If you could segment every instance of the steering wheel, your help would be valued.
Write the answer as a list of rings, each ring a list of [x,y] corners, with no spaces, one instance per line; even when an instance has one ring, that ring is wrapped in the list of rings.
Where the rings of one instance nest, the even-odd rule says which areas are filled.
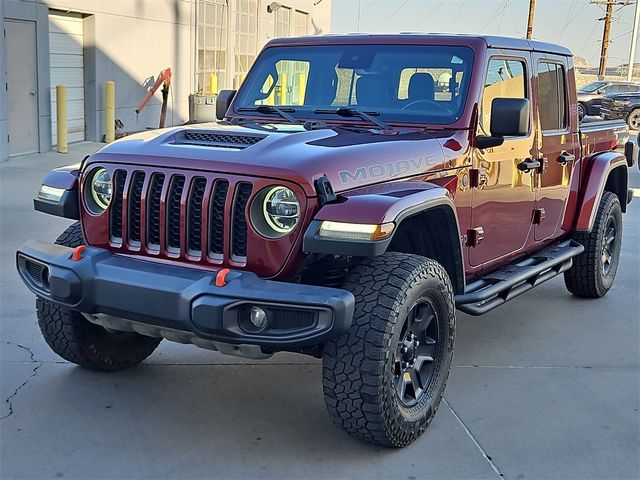
[[[449,109],[440,103],[432,100],[422,99],[423,100],[418,100],[411,102],[404,106],[401,110],[414,109],[415,106],[423,104],[428,104],[430,108],[435,106],[436,113],[449,114],[451,113]]]

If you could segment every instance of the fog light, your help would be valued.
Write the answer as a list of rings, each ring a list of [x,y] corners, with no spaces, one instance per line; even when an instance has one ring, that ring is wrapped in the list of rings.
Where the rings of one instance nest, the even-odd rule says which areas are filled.
[[[250,312],[250,320],[253,326],[260,330],[264,329],[267,324],[267,313],[261,308],[256,306],[252,306]]]

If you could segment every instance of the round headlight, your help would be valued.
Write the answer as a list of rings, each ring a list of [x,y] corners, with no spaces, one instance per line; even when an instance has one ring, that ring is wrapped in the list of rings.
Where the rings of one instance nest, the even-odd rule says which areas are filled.
[[[290,233],[296,226],[300,217],[300,203],[294,192],[289,188],[282,186],[275,186],[264,190],[257,195],[253,202],[251,210],[252,223],[258,232],[267,237],[272,238],[277,238],[282,237]]]
[[[112,194],[112,181],[110,176],[106,169],[100,168],[93,172],[89,180],[91,197],[98,210],[103,211],[107,209],[110,203]]]
[[[274,230],[279,233],[288,233],[294,228],[298,221],[300,214],[300,205],[295,193],[288,188],[279,186],[273,188],[266,193],[263,205],[263,212],[268,225]]]

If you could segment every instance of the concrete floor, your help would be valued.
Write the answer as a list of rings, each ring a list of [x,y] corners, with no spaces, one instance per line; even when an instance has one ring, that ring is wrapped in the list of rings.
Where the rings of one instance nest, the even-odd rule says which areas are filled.
[[[32,211],[31,199],[46,172],[56,166],[77,161],[97,146],[93,144],[74,145],[69,155],[48,154],[14,159],[0,165],[0,339],[0,436],[0,478],[391,478],[395,479],[538,478],[639,478],[639,279],[640,198],[636,198],[625,218],[624,247],[615,287],[605,298],[593,302],[570,296],[558,278],[479,319],[459,314],[456,353],[445,400],[428,432],[410,447],[400,450],[383,449],[355,441],[332,426],[323,406],[320,362],[306,357],[281,354],[266,362],[244,361],[191,347],[166,342],[140,367],[117,374],[101,374],[83,370],[61,360],[47,348],[35,322],[34,299],[14,272],[15,248],[29,237],[52,241],[70,222]],[[640,187],[640,174],[636,166],[630,170],[631,186]]]

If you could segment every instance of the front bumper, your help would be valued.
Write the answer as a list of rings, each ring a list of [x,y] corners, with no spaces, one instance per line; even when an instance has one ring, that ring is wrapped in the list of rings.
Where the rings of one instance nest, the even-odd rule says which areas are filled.
[[[626,118],[627,112],[623,110],[615,110],[607,108],[602,108],[600,111],[600,115],[603,119],[608,120],[613,120]]]
[[[230,270],[224,277],[224,286],[216,286],[216,272],[154,262],[113,254],[103,249],[87,247],[77,261],[72,258],[72,248],[30,240],[17,251],[17,267],[22,280],[33,293],[83,313],[94,322],[101,323],[100,317],[123,319],[135,325],[155,327],[145,330],[156,336],[172,337],[161,332],[182,332],[198,339],[235,345],[251,345],[265,347],[269,351],[293,349],[319,344],[347,330],[351,324],[355,301],[353,295],[346,290],[273,281],[261,279],[252,272]],[[249,323],[249,308],[258,306],[267,312],[267,327],[259,331]],[[136,331],[145,332],[144,328],[132,328]]]

